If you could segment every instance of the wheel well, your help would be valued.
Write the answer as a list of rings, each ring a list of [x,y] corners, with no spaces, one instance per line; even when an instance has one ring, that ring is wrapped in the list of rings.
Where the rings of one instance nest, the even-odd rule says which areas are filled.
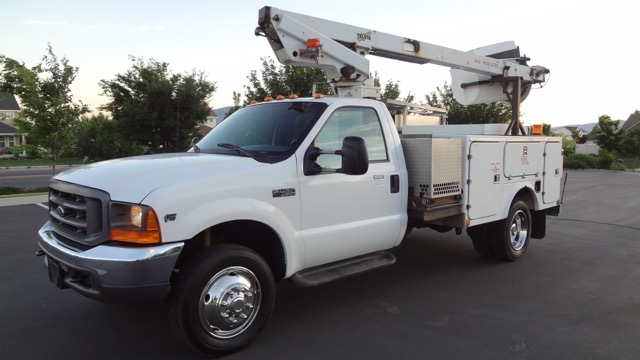
[[[264,258],[269,265],[276,280],[280,280],[284,277],[286,270],[286,262],[283,248],[279,237],[275,231],[270,227],[262,223],[249,220],[236,220],[216,225],[201,232],[192,239],[187,241],[176,266],[179,267],[196,253],[212,244],[221,242],[237,244],[250,248]]]
[[[530,211],[534,211],[535,207],[535,202],[534,197],[530,188],[524,187],[518,191],[514,197],[512,204],[519,200],[521,200],[525,202]]]

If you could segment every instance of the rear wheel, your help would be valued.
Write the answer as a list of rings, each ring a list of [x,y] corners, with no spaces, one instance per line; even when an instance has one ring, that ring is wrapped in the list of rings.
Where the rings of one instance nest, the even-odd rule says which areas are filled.
[[[523,200],[516,200],[511,206],[508,217],[501,221],[495,223],[495,234],[491,242],[491,248],[494,255],[499,258],[513,261],[523,256],[528,248],[531,234],[531,216],[529,208]]]
[[[191,260],[180,272],[175,289],[169,299],[170,319],[174,331],[184,343],[200,351],[219,354],[234,351],[246,346],[258,335],[269,319],[275,302],[275,283],[269,266],[257,253],[245,247],[231,244],[219,244],[206,249]]]

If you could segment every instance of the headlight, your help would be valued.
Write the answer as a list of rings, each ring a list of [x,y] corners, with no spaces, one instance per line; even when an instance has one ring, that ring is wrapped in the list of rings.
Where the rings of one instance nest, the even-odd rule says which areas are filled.
[[[161,243],[161,237],[159,223],[155,211],[151,208],[143,205],[119,203],[111,203],[109,214],[109,235],[111,240],[142,244]]]

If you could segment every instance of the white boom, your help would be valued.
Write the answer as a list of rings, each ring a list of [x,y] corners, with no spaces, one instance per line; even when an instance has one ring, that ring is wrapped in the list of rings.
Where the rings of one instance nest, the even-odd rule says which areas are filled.
[[[520,103],[527,94],[532,84],[545,82],[549,70],[540,66],[527,66],[528,59],[520,56],[519,49],[512,40],[480,48],[466,52],[369,29],[323,19],[266,6],[259,10],[258,26],[255,33],[267,38],[279,62],[289,65],[321,68],[337,91],[338,96],[348,97],[352,96],[373,97],[365,82],[370,76],[368,54],[407,62],[421,64],[431,63],[452,68],[452,91],[457,101],[464,105],[501,101],[509,101],[513,108],[514,118],[510,128],[513,135],[522,129],[518,119]]]

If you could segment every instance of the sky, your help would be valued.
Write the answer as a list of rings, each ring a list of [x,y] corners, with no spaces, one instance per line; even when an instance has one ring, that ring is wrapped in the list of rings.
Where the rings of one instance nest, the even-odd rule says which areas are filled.
[[[203,70],[210,81],[216,82],[217,89],[208,103],[213,109],[233,105],[232,91],[243,93],[250,70],[261,70],[261,57],[275,57],[266,39],[254,35],[259,9],[266,5],[414,39],[458,50],[467,50],[512,39],[520,48],[521,54],[531,58],[529,64],[543,66],[551,70],[547,83],[541,88],[536,85],[522,105],[522,119],[525,124],[546,123],[557,126],[597,122],[600,115],[607,115],[616,120],[626,120],[631,113],[640,109],[640,71],[636,68],[640,54],[637,8],[631,0],[592,1],[558,0],[516,1],[494,0],[474,1],[470,0],[424,1],[406,0],[332,1],[275,1],[267,2],[251,0],[221,1],[163,1],[117,0],[103,1],[81,0],[54,1],[23,0],[4,3],[0,15],[0,53],[32,67],[40,62],[49,44],[59,58],[66,57],[71,65],[79,68],[72,88],[74,99],[94,109],[107,103],[109,99],[100,94],[99,80],[111,80],[132,67],[130,56],[168,63],[172,74]],[[412,92],[417,103],[450,80],[449,68],[430,64],[417,65],[370,56],[370,71],[378,73],[383,84],[390,80],[399,81],[402,97]]]

